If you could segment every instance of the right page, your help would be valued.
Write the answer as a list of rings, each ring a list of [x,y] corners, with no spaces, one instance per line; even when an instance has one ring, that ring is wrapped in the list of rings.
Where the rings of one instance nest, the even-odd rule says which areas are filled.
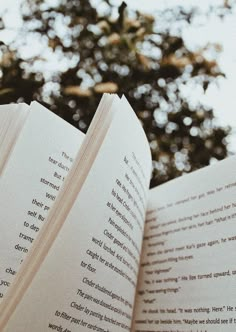
[[[133,331],[172,332],[197,332],[236,331],[236,289],[235,285],[236,277],[235,248],[236,248],[236,158],[233,157],[163,185],[150,191],[140,271],[139,283],[137,292],[135,314],[133,325]]]

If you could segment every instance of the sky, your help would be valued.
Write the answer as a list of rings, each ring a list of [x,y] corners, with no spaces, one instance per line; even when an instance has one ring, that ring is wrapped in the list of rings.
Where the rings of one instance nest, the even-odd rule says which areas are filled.
[[[234,133],[230,140],[229,149],[232,153],[236,154],[236,93],[235,91],[236,85],[236,19],[236,13],[223,19],[215,18],[202,23],[201,27],[189,29],[185,31],[183,36],[189,48],[201,48],[209,42],[218,43],[222,45],[222,51],[218,59],[218,62],[222,71],[226,74],[226,79],[220,79],[218,86],[211,86],[208,90],[205,96],[197,93],[192,97],[197,99],[201,98],[203,102],[214,108],[217,117],[220,124],[225,125],[230,125],[233,129]],[[144,11],[151,14],[156,9],[161,9],[170,8],[176,5],[181,5],[185,7],[196,6],[203,11],[207,9],[211,5],[221,4],[222,0],[187,0],[129,0],[128,3],[130,7]],[[116,1],[114,2],[118,3],[121,1]]]
[[[232,153],[236,154],[236,100],[235,96],[236,78],[236,49],[235,45],[236,37],[236,11],[232,14],[227,16],[222,20],[213,16],[206,21],[200,22],[200,26],[189,28],[183,31],[183,36],[186,43],[190,49],[195,49],[203,47],[209,42],[218,43],[222,45],[222,51],[218,57],[218,62],[222,71],[226,74],[226,79],[219,79],[217,86],[210,86],[205,95],[198,91],[193,94],[191,90],[186,89],[185,93],[190,95],[193,100],[200,100],[205,103],[214,108],[215,114],[220,124],[225,126],[230,125],[233,129],[233,134],[229,141],[229,149]],[[211,5],[216,5],[222,3],[222,0],[158,0],[127,0],[129,7],[153,14],[154,11],[160,9],[171,8],[176,5],[181,5],[185,7],[197,6],[200,10],[205,11]],[[7,9],[9,13],[5,20],[10,29],[7,37],[3,36],[9,40],[14,39],[16,34],[17,27],[21,25],[19,10],[21,0],[0,0],[0,12]],[[123,1],[120,0],[111,0],[111,2],[117,5]],[[55,3],[58,0],[48,0]],[[90,0],[95,2],[98,0]],[[2,37],[0,33],[0,39]]]

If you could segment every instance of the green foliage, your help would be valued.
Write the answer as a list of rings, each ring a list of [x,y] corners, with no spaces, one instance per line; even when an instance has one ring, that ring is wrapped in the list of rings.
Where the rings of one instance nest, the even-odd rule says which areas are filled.
[[[211,158],[222,159],[228,154],[225,139],[229,132],[229,128],[220,128],[215,124],[213,111],[202,104],[192,105],[191,101],[184,98],[181,89],[190,84],[203,90],[221,74],[216,62],[207,60],[201,52],[192,52],[186,47],[180,33],[172,34],[170,29],[163,25],[163,20],[137,12],[129,14],[125,2],[118,8],[116,16],[112,15],[114,11],[107,0],[107,13],[100,13],[86,0],[59,1],[57,6],[50,6],[47,1],[41,0],[33,1],[29,0],[23,8],[26,33],[31,33],[42,42],[47,42],[47,47],[69,61],[67,70],[54,73],[52,81],[58,83],[59,88],[49,90],[50,98],[44,96],[44,89],[45,80],[42,75],[32,72],[29,68],[25,70],[25,61],[11,51],[8,51],[8,60],[1,60],[2,80],[0,94],[0,104],[23,99],[27,102],[33,98],[37,98],[66,120],[86,132],[103,92],[112,92],[125,95],[136,112],[149,140],[153,158],[153,175],[151,186],[156,185],[178,176],[209,164]],[[168,19],[174,22],[178,19],[190,23],[195,12],[184,13],[181,9],[176,12],[169,11]]]

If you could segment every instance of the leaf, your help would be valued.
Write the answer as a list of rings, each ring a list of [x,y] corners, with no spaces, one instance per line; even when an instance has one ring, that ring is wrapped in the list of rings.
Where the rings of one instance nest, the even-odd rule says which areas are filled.
[[[87,89],[83,89],[79,86],[69,86],[65,87],[63,91],[65,95],[73,95],[81,97],[90,97],[92,94],[91,90]]]
[[[0,95],[2,95],[13,92],[15,90],[12,88],[4,88],[6,89],[1,89],[0,91]]]
[[[118,85],[116,83],[110,82],[106,82],[104,83],[100,83],[96,85],[95,84],[94,91],[97,93],[116,93],[118,90]]]

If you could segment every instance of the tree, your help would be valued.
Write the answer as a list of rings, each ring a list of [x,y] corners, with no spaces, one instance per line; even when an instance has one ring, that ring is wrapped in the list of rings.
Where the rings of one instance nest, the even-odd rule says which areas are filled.
[[[34,73],[30,73],[26,74],[24,67],[25,67],[25,62],[22,58],[18,56],[16,52],[3,43],[1,43],[0,48],[0,53],[1,57],[0,64],[0,73],[1,77],[0,86],[0,104],[8,104],[14,102],[23,102],[30,103],[34,99],[40,98],[40,92],[44,82],[42,75]]]
[[[215,61],[206,59],[203,52],[192,52],[186,47],[180,33],[173,34],[161,18],[157,19],[150,15],[128,12],[125,2],[118,8],[116,17],[112,16],[114,9],[108,1],[104,1],[107,5],[105,13],[101,13],[86,0],[61,0],[54,6],[44,0],[28,0],[23,7],[24,29],[28,34],[32,34],[48,47],[54,54],[67,60],[68,68],[63,71],[58,71],[49,79],[56,83],[46,96],[44,86],[47,82],[42,75],[25,68],[25,61],[19,57],[11,59],[10,64],[5,72],[3,67],[3,90],[13,87],[15,93],[9,94],[14,102],[21,96],[27,101],[37,94],[39,99],[66,120],[86,132],[103,92],[113,92],[125,95],[136,112],[149,140],[153,158],[153,176],[151,186],[156,185],[178,176],[209,164],[212,158],[219,160],[224,158],[227,154],[225,138],[229,133],[229,128],[221,128],[215,124],[213,111],[202,104],[192,105],[190,100],[183,97],[182,88],[191,84],[199,87],[204,91],[221,73]],[[191,22],[195,14],[193,11],[186,13],[179,9],[165,13],[172,22],[178,21]],[[5,76],[12,70],[18,74],[10,85]],[[0,102],[10,102],[6,98],[7,94],[0,92]],[[19,91],[20,81],[25,83]],[[27,81],[30,86],[27,90]]]

